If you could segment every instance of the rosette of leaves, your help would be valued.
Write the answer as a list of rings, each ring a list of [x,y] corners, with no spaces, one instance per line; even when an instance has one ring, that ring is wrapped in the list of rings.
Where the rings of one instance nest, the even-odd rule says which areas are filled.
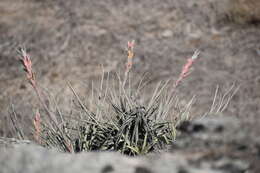
[[[75,149],[77,152],[84,151],[117,151],[123,154],[134,156],[135,155],[145,154],[162,148],[164,146],[172,142],[175,138],[175,130],[173,122],[162,120],[167,114],[173,99],[170,96],[163,101],[160,100],[162,96],[165,86],[157,87],[149,103],[142,105],[136,101],[136,99],[130,92],[124,91],[123,87],[117,94],[115,92],[111,92],[107,98],[107,105],[109,105],[110,109],[106,107],[107,110],[105,112],[111,117],[108,121],[104,121],[104,119],[97,120],[98,118],[94,120],[88,121],[79,127],[79,138],[76,139],[75,144]],[[105,106],[99,102],[99,107]],[[95,118],[99,116],[93,113]],[[120,95],[116,95],[120,93]]]

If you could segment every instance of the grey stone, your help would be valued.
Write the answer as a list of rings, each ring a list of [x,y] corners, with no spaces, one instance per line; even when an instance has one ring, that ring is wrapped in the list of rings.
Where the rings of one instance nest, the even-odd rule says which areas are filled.
[[[185,126],[179,128],[177,140],[171,146],[164,150],[149,154],[145,156],[135,157],[128,157],[115,152],[88,152],[76,154],[62,153],[52,149],[47,149],[36,145],[28,141],[21,141],[13,139],[8,139],[0,138],[4,145],[0,145],[0,173],[32,173],[36,172],[40,173],[47,172],[53,173],[58,172],[68,172],[79,173],[83,172],[90,173],[167,173],[241,173],[247,172],[248,173],[258,172],[258,168],[260,148],[258,135],[244,126],[242,122],[235,118],[229,117],[218,117],[211,116],[187,122]]]
[[[116,173],[151,173],[162,172],[169,173],[167,172],[178,173],[183,171],[195,173],[199,173],[203,170],[209,173],[217,173],[220,171],[214,171],[210,169],[205,168],[201,169],[190,166],[188,162],[180,155],[173,155],[165,153],[160,155],[153,156],[147,157],[138,157],[132,158],[113,152],[92,152],[88,153],[72,154],[60,153],[56,151],[50,150],[45,149],[41,147],[32,145],[16,145],[14,148],[1,151],[0,161],[1,173],[32,173],[36,172],[40,173],[47,172],[51,173],[60,172],[67,173],[71,172],[76,173],[86,172],[93,173],[107,173],[111,172]]]

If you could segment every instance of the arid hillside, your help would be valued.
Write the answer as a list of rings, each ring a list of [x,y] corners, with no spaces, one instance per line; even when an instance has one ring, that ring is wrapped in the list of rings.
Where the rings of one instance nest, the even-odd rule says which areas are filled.
[[[75,1],[51,0],[1,0],[0,5],[0,100],[1,115],[0,122],[0,135],[11,136],[9,132],[10,126],[8,114],[12,102],[22,123],[31,121],[31,117],[35,113],[38,103],[35,96],[26,80],[20,64],[17,60],[17,47],[21,45],[26,47],[31,56],[37,79],[43,88],[47,89],[55,97],[59,98],[58,102],[67,110],[71,93],[65,83],[70,81],[83,98],[89,91],[88,87],[92,80],[99,80],[102,73],[100,65],[104,66],[105,71],[113,73],[123,69],[126,61],[125,46],[128,40],[136,40],[133,74],[138,76],[147,73],[151,81],[148,87],[149,91],[158,81],[177,78],[185,61],[197,49],[201,50],[200,60],[195,64],[193,73],[179,88],[181,94],[187,101],[196,94],[196,100],[192,110],[195,117],[209,110],[215,90],[218,84],[223,94],[234,82],[241,87],[231,102],[226,112],[230,115],[239,117],[251,122],[257,123],[260,110],[260,53],[259,0],[246,1],[240,0],[221,1],[217,0],[210,1],[206,0],[186,1],[178,0],[168,0],[161,2],[156,0],[104,1],[79,0]]]

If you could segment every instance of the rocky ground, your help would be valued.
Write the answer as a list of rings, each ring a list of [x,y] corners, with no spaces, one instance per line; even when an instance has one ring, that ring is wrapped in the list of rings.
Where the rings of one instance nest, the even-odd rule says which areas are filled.
[[[19,172],[23,173],[44,172],[79,172],[104,173],[119,173],[123,172],[140,173],[201,173],[205,172],[210,173],[256,173],[260,171],[259,163],[260,159],[260,139],[251,128],[242,123],[239,119],[223,117],[206,117],[208,118],[199,119],[190,122],[186,122],[179,126],[179,133],[178,140],[171,145],[166,150],[140,157],[129,157],[123,156],[118,153],[110,152],[104,152],[72,154],[66,154],[48,150],[32,144],[28,141],[20,141],[9,139],[0,139],[0,150],[1,151],[0,160],[1,172],[12,173]]]
[[[236,117],[243,126],[239,128],[235,127],[236,132],[241,131],[244,137],[239,140],[243,145],[239,146],[237,141],[233,146],[232,141],[220,143],[218,141],[208,142],[214,146],[199,144],[200,138],[196,138],[195,143],[199,148],[188,143],[176,144],[177,148],[187,144],[178,154],[182,155],[182,152],[193,153],[193,149],[198,149],[198,154],[192,155],[192,159],[202,160],[201,165],[194,164],[195,168],[206,169],[203,160],[230,167],[226,162],[238,160],[239,171],[244,173],[246,169],[258,170],[254,165],[259,157],[259,143],[252,147],[244,146],[244,142],[253,141],[252,146],[256,143],[259,132],[260,94],[260,15],[259,0],[186,0],[167,0],[160,2],[156,0],[103,1],[79,0],[75,1],[51,0],[0,0],[0,136],[13,137],[8,116],[11,101],[14,104],[19,121],[27,127],[38,105],[35,96],[26,80],[17,58],[16,48],[20,45],[25,45],[31,55],[37,78],[42,87],[54,95],[63,109],[67,109],[72,94],[66,85],[66,81],[70,81],[74,87],[82,97],[89,93],[89,85],[91,80],[98,81],[102,73],[100,63],[104,66],[104,71],[113,73],[123,69],[126,58],[124,50],[127,41],[135,38],[136,44],[133,74],[140,75],[147,72],[151,81],[148,91],[161,80],[176,79],[187,58],[197,49],[201,50],[200,58],[194,67],[193,73],[179,88],[180,96],[184,98],[184,104],[195,94],[197,99],[193,106],[192,113],[194,117],[201,115],[209,110],[217,84],[221,89],[222,93],[230,87],[233,82],[237,83],[240,87],[224,114],[230,117]],[[227,161],[215,160],[220,156],[226,156],[224,153],[235,153],[227,156]],[[48,158],[53,154],[40,149]],[[75,156],[66,156],[67,161]],[[203,149],[211,152],[204,154]],[[193,134],[187,138],[193,139]],[[14,163],[16,158],[10,158]],[[133,161],[133,166],[139,160]],[[177,157],[167,155],[163,157]],[[227,140],[234,135],[230,134]],[[241,165],[239,158],[243,159]],[[40,162],[44,158],[38,158]]]

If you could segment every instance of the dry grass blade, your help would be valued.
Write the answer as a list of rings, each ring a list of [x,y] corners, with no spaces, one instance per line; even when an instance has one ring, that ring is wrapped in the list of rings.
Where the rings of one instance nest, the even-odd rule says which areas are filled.
[[[220,92],[219,86],[217,86],[215,92],[212,104],[208,113],[205,114],[216,114],[221,113],[226,110],[227,107],[230,102],[235,94],[236,94],[240,87],[241,86],[236,86],[234,82],[227,91],[225,91],[223,95]]]
[[[98,124],[97,120],[96,119],[96,118],[91,115],[92,113],[88,110],[79,97],[69,82],[68,85],[76,98],[79,103],[81,107],[88,115],[94,122]]]
[[[10,118],[14,128],[17,133],[20,140],[24,140],[25,138],[25,136],[20,125],[19,125],[17,117],[14,106],[12,103],[10,109],[11,109]]]

